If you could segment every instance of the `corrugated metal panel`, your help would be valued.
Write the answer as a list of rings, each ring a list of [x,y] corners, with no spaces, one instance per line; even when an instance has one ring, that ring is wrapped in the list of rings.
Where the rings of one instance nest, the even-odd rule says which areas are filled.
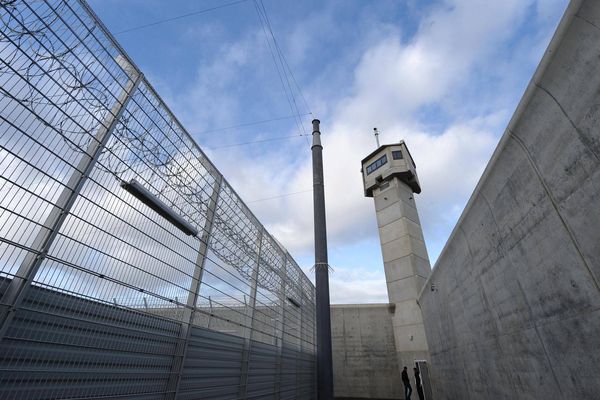
[[[15,318],[6,337],[0,344],[0,399],[100,398],[126,395],[127,398],[164,399],[180,324],[160,317],[97,302],[35,286],[31,293],[36,302],[27,299]],[[238,399],[244,339],[230,334],[194,327],[191,332],[182,375],[178,399]],[[246,399],[275,399],[276,377],[280,377],[280,399],[310,399],[314,392],[314,356],[288,347],[282,349],[281,368],[277,370],[277,346],[251,341]],[[3,278],[0,282],[0,296],[8,283]]]
[[[251,350],[249,359],[248,378],[247,398],[256,399],[270,399],[274,398],[274,394],[276,387],[277,365],[277,347],[275,346],[255,341],[251,341]]]
[[[299,384],[299,377],[298,373],[300,368],[300,352],[292,348],[286,347],[284,346],[282,353],[282,359],[280,376],[281,374],[280,397],[282,399],[296,399],[298,394]]]
[[[227,334],[194,327],[192,329],[181,379],[178,399],[234,399],[238,397],[240,386],[242,358],[244,339]]]
[[[170,373],[179,325],[170,321],[34,286],[19,310],[0,345],[0,398],[23,399],[88,398],[107,396],[143,394],[145,398],[165,398],[159,393],[164,391]]]

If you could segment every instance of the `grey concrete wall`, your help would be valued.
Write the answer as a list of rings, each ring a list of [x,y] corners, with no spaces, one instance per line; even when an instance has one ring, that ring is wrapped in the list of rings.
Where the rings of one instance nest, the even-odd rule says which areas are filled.
[[[403,397],[394,341],[394,335],[392,323],[393,307],[387,304],[363,304],[359,305],[331,305],[331,313],[334,385],[335,398],[399,399]]]
[[[600,395],[600,113],[600,1],[589,0],[572,2],[484,174],[441,255],[420,297],[431,358],[431,369],[436,399],[597,399]]]

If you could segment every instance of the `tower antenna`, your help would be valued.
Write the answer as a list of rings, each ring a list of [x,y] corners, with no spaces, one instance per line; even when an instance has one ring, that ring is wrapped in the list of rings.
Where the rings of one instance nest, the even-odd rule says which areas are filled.
[[[374,132],[374,135],[376,140],[377,148],[381,147],[380,146],[379,137],[379,132],[377,128],[375,128],[377,127],[373,128]]]

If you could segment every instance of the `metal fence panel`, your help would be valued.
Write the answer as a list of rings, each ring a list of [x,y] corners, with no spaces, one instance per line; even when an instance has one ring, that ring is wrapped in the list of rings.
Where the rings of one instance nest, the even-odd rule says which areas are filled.
[[[258,398],[313,398],[315,365],[314,287],[282,246],[274,240],[211,163],[85,2],[78,0],[0,1],[0,371],[0,398],[39,399],[121,397],[134,398]]]
[[[241,378],[240,374],[242,362],[242,353],[244,342],[242,338],[205,329],[193,327],[185,363],[178,398],[183,399],[209,398],[214,399],[237,399]]]
[[[86,398],[106,396],[143,394],[149,398],[164,398],[178,332],[180,325],[164,319],[160,320],[137,311],[125,309],[35,286],[23,303],[0,345],[0,363],[1,373],[0,398],[13,399]],[[3,293],[9,281],[3,280]]]
[[[248,374],[248,383],[247,394],[248,398],[273,398],[275,393],[277,373],[277,360],[278,352],[275,346],[270,345],[259,342],[253,342],[250,355],[250,368]]]

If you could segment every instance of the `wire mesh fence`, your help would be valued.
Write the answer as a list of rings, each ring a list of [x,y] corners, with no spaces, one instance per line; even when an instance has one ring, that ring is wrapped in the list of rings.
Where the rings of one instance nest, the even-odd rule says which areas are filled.
[[[274,240],[215,168],[85,2],[81,0],[0,0],[0,398],[251,398],[310,398],[314,392],[315,346],[314,287],[285,249]]]

